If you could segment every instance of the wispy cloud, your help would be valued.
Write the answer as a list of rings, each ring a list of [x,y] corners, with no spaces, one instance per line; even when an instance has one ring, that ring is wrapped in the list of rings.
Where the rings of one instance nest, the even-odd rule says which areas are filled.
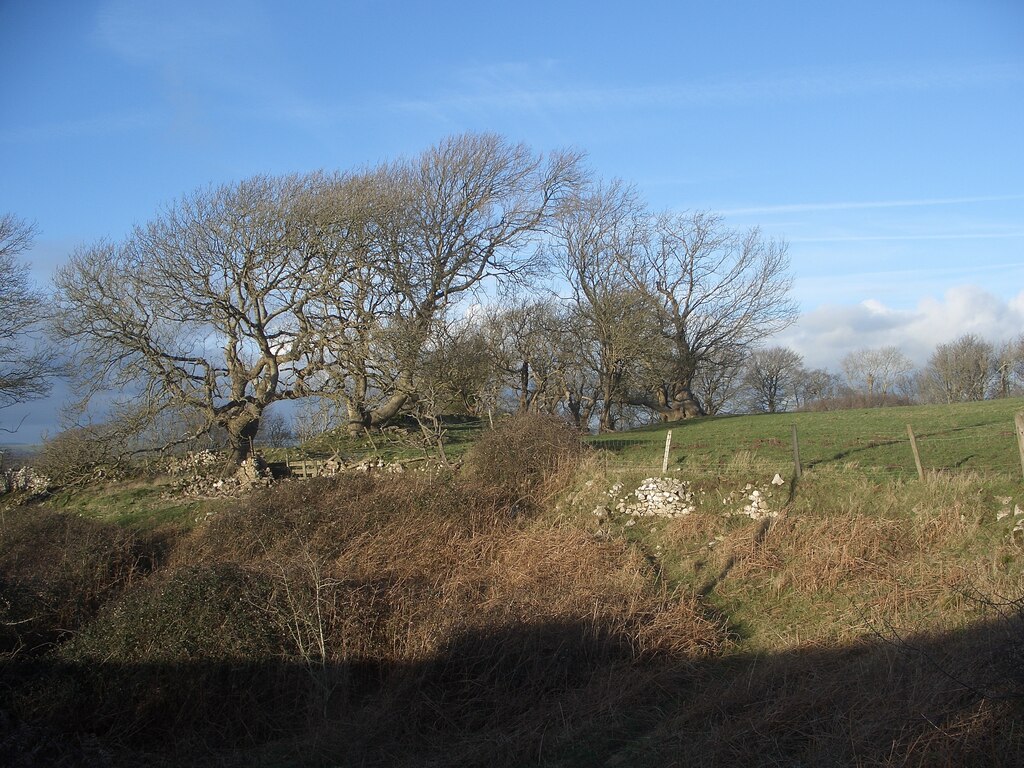
[[[781,73],[766,77],[751,77],[607,88],[545,83],[556,75],[549,61],[534,69],[525,66],[504,69],[495,77],[475,77],[461,79],[459,90],[421,99],[396,99],[390,104],[394,109],[432,113],[448,110],[473,111],[481,109],[512,111],[532,109],[566,110],[659,107],[683,108],[716,105],[729,105],[921,91],[973,88],[1024,81],[1024,69],[1018,62],[974,64],[901,71],[865,70],[821,74]]]
[[[877,284],[883,284],[888,280],[922,277],[926,275],[954,277],[958,275],[979,274],[989,272],[1003,272],[1014,270],[1024,269],[1024,261],[981,264],[969,264],[934,266],[921,265],[909,268],[882,270],[869,270],[845,272],[836,272],[826,277],[813,277],[803,278],[807,281],[833,281],[840,280],[845,281],[853,279],[873,281]]]
[[[137,111],[116,114],[102,115],[87,118],[8,128],[0,131],[0,143],[13,143],[62,140],[84,137],[93,137],[127,133],[155,126],[158,122],[156,116],[149,112]]]
[[[837,243],[860,242],[911,241],[946,241],[969,240],[1006,239],[1024,238],[1024,231],[1017,232],[987,233],[948,233],[905,235],[824,236],[787,238],[788,243]]]
[[[868,201],[848,201],[767,205],[728,209],[719,212],[724,215],[733,215],[802,213],[821,211],[839,211],[873,209],[886,209],[910,207],[929,207],[951,205],[1024,200],[1024,194],[1013,194],[1011,195],[979,196]]]

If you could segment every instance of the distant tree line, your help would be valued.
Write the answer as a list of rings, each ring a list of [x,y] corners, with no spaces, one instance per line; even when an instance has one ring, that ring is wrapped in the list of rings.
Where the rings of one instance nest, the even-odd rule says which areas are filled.
[[[821,410],[919,403],[952,403],[1024,396],[1024,333],[1008,341],[993,343],[972,334],[965,334],[953,341],[937,345],[925,365],[920,369],[897,347],[866,348],[849,353],[841,360],[841,373],[806,368],[800,355],[781,346],[755,350],[737,377],[738,383],[730,406],[739,411],[774,412],[798,409]]]
[[[577,152],[538,153],[489,133],[448,137],[419,155],[353,171],[258,177],[197,191],[171,203],[121,241],[103,241],[78,248],[58,272],[48,310],[53,331],[75,362],[83,409],[102,396],[108,433],[144,436],[139,443],[162,448],[214,432],[223,435],[237,461],[245,459],[260,428],[283,436],[288,430],[270,408],[281,401],[297,402],[302,437],[341,427],[357,434],[409,418],[432,430],[442,413],[486,417],[509,411],[560,414],[581,429],[609,431],[641,423],[728,412],[782,410],[1013,394],[1021,390],[1021,341],[999,349],[971,336],[939,349],[921,373],[896,349],[862,350],[844,358],[842,375],[806,369],[796,352],[763,344],[795,320],[786,244],[765,238],[758,230],[736,231],[711,212],[653,212],[628,183],[593,178]],[[25,396],[44,391],[35,379]]]

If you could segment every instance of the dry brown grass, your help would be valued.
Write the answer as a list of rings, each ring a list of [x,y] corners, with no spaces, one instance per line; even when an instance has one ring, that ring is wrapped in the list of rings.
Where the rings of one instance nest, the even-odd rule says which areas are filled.
[[[626,530],[589,514],[609,484],[607,475],[569,477],[560,458],[538,474],[483,477],[478,468],[450,477],[356,475],[278,485],[227,508],[180,540],[165,567],[105,604],[78,636],[45,659],[44,670],[9,665],[12,696],[0,689],[0,706],[33,718],[48,738],[70,721],[130,763],[145,763],[153,750],[173,763],[204,761],[215,743],[221,764],[392,765],[994,765],[1023,746],[1024,632],[1016,622],[1019,602],[995,607],[989,597],[1022,595],[1019,546],[993,529],[990,501],[964,481],[880,487],[859,480],[835,487],[811,472],[782,516],[771,523],[721,516],[719,507],[670,521],[646,519]],[[557,514],[543,499],[558,494]],[[709,508],[720,499],[709,485]]]
[[[534,759],[544,750],[574,750],[577,739],[621,740],[634,715],[659,705],[651,690],[665,690],[693,676],[698,664],[716,657],[728,641],[722,622],[708,614],[698,600],[665,591],[648,561],[624,541],[602,540],[573,525],[552,525],[522,513],[522,500],[474,482],[348,476],[331,480],[283,484],[241,503],[196,529],[177,546],[168,567],[106,610],[58,654],[62,665],[21,708],[42,723],[75,722],[131,751],[144,746],[189,751],[205,740],[248,750],[285,748],[295,733],[317,733],[316,755],[387,765],[439,760],[444,764],[513,764]]]
[[[974,663],[1005,647],[1004,626],[986,624],[956,633],[933,633],[911,636],[898,644],[874,640],[837,646],[805,645],[781,653],[743,659],[735,675],[708,675],[701,679],[702,697],[687,701],[642,742],[622,755],[622,764],[641,766],[763,766],[804,765],[827,766],[1017,766],[1024,743],[1021,701],[999,697],[998,689],[987,687],[994,674],[1006,674],[1005,664]]]
[[[706,577],[728,575],[712,586],[722,607],[741,621],[763,629],[755,641],[761,650],[784,650],[796,642],[851,642],[884,626],[924,629],[953,629],[982,616],[981,606],[964,594],[1020,595],[1024,586],[1013,539],[996,527],[991,502],[964,478],[938,479],[926,484],[881,487],[861,481],[832,489],[830,479],[816,476],[806,481],[784,515],[763,530],[757,522],[694,515],[668,524],[659,539],[669,551],[687,552]],[[833,506],[825,507],[830,489],[836,492]],[[711,538],[719,539],[713,548],[701,547]]]
[[[94,616],[103,604],[113,599],[155,567],[163,547],[157,540],[148,540],[116,526],[28,505],[5,513],[0,521],[0,654],[41,653],[63,639],[72,635]]]

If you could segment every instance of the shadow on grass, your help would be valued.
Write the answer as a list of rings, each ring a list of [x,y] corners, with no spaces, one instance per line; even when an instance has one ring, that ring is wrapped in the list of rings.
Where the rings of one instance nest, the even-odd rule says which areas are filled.
[[[278,660],[127,664],[67,664],[48,658],[6,661],[0,686],[0,763],[9,766],[78,765],[361,765],[757,766],[780,765],[1018,765],[1024,742],[1020,626],[1015,618],[978,624],[958,632],[870,641],[842,647],[797,648],[771,655],[698,658],[640,647],[617,628],[587,621],[510,626],[467,632],[452,639],[441,653],[416,663],[364,661],[319,665]]]

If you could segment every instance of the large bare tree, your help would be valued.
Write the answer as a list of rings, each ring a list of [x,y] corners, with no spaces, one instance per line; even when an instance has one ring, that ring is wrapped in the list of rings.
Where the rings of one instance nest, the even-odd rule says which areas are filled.
[[[193,194],[172,205],[121,243],[103,243],[78,251],[57,277],[57,329],[91,366],[86,378],[92,385],[124,390],[148,415],[174,408],[201,413],[203,428],[223,427],[237,460],[247,457],[264,410],[275,402],[318,394],[342,402],[351,430],[382,425],[413,404],[426,383],[418,373],[454,307],[466,294],[490,281],[521,277],[537,259],[537,241],[582,175],[578,155],[566,152],[543,156],[491,134],[470,134],[448,138],[416,157],[351,174],[262,177]]]
[[[35,234],[33,226],[11,214],[2,214],[0,218],[0,408],[36,399],[49,392],[51,380],[57,371],[54,353],[34,336],[45,313],[46,304],[44,296],[32,286],[29,276],[29,265],[18,259],[32,244]]]
[[[655,379],[649,381],[647,395],[634,401],[658,410],[665,418],[676,419],[704,415],[705,411],[695,392],[695,379],[703,365],[740,358],[761,341],[794,322],[798,310],[789,297],[791,283],[786,244],[764,238],[757,229],[741,232],[726,227],[721,217],[705,212],[663,214],[652,219],[643,247],[624,252],[626,272],[630,282],[654,312],[667,350]]]
[[[378,200],[372,217],[374,266],[365,273],[358,291],[361,321],[347,329],[358,341],[336,348],[344,363],[338,369],[337,391],[347,406],[350,428],[355,431],[387,423],[415,396],[417,360],[439,322],[468,294],[492,281],[522,280],[538,262],[540,239],[582,179],[579,154],[561,151],[544,156],[492,134],[467,134],[446,138],[418,156],[382,166],[373,172]]]
[[[552,246],[570,288],[572,334],[576,341],[575,355],[592,374],[594,393],[589,399],[597,406],[599,431],[610,431],[616,428],[616,411],[628,400],[628,394],[637,388],[637,372],[651,356],[651,347],[658,344],[657,320],[651,317],[645,297],[630,281],[627,267],[646,234],[646,213],[634,190],[618,181],[592,185],[563,212]]]
[[[90,392],[102,387],[117,389],[147,415],[179,408],[200,415],[200,429],[223,427],[236,461],[248,456],[264,410],[275,401],[305,396],[330,361],[322,351],[320,298],[326,287],[352,271],[351,254],[360,251],[349,243],[360,235],[358,212],[341,210],[338,191],[350,180],[312,176],[256,177],[239,183],[200,191],[180,199],[120,243],[104,242],[77,251],[56,276],[56,330],[75,347]]]

